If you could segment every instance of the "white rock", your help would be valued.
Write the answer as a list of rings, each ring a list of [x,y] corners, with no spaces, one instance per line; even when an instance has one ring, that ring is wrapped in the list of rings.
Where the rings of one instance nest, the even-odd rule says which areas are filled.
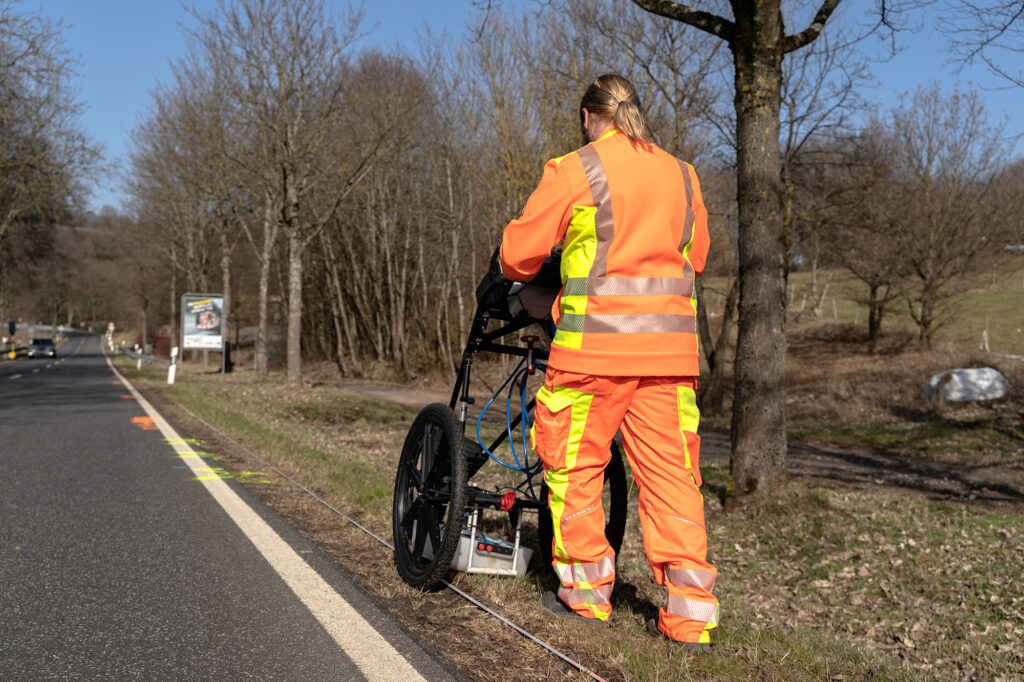
[[[946,402],[970,402],[982,400],[993,400],[1003,397],[1010,390],[1009,382],[1005,375],[993,368],[970,368],[946,370],[932,376],[922,394],[923,400],[930,400],[936,388],[940,385]]]

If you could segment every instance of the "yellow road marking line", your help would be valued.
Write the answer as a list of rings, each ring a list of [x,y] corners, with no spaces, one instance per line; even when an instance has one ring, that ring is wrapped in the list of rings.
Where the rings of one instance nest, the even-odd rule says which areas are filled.
[[[218,476],[201,476],[211,470],[200,458],[182,458],[194,472],[207,490],[240,528],[297,596],[366,677],[373,682],[415,681],[424,679],[400,653],[385,639],[286,542]],[[106,358],[108,364],[155,423],[167,441],[176,445],[176,452],[192,450],[156,410]]]

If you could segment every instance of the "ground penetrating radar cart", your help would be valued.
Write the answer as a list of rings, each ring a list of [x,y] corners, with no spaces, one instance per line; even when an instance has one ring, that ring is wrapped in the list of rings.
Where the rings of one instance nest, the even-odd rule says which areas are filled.
[[[552,525],[541,461],[529,454],[528,433],[535,400],[527,395],[527,382],[536,372],[536,381],[542,380],[548,351],[536,346],[539,336],[521,336],[526,347],[501,344],[502,338],[538,324],[549,341],[555,332],[550,310],[561,286],[558,255],[546,260],[539,274],[529,283],[510,282],[501,275],[495,251],[489,270],[476,288],[477,307],[449,403],[431,403],[417,415],[404,442],[397,469],[393,501],[393,529],[396,565],[403,580],[424,591],[441,585],[452,568],[472,573],[523,576],[533,550],[521,545],[522,511],[531,510],[538,512],[538,544],[545,566],[551,566]],[[475,400],[470,391],[473,357],[483,351],[519,358],[519,362],[481,410],[475,422],[475,438],[466,438],[467,415]],[[627,492],[624,464],[618,446],[613,442],[610,461],[605,470],[606,537],[618,554],[625,529]],[[486,489],[468,483],[489,460],[509,471],[515,482]],[[487,447],[481,431],[495,428],[484,414],[506,392],[504,428]],[[511,462],[494,453],[503,446],[511,452]]]

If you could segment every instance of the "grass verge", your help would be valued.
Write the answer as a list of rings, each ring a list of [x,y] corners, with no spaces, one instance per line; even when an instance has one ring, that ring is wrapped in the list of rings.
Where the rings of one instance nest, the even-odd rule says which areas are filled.
[[[1024,601],[1017,582],[1024,569],[1024,519],[1019,509],[952,504],[885,490],[850,490],[793,483],[774,506],[750,514],[725,514],[713,498],[707,502],[710,554],[721,575],[716,590],[722,604],[722,623],[716,634],[717,656],[688,658],[669,643],[650,639],[643,630],[644,619],[655,614],[664,597],[646,567],[632,490],[630,525],[619,561],[612,629],[598,633],[547,618],[535,604],[540,592],[554,585],[550,572],[537,565],[521,580],[459,575],[453,579],[463,589],[609,679],[648,680],[727,679],[1012,679],[1024,666]],[[261,380],[244,373],[225,376],[187,374],[172,388],[163,384],[161,375],[138,372],[123,362],[120,369],[160,405],[175,400],[249,447],[381,535],[389,538],[392,477],[397,455],[414,411],[326,386],[289,390],[275,379]],[[488,680],[580,679],[544,651],[447,593],[421,595],[400,582],[384,549],[326,519],[309,500],[285,499],[286,483],[261,484],[239,478],[333,556],[401,619],[469,676]],[[727,469],[707,466],[703,476],[710,487],[725,485]],[[226,457],[219,463],[230,471],[254,466]],[[218,457],[216,438],[201,436],[205,448]]]

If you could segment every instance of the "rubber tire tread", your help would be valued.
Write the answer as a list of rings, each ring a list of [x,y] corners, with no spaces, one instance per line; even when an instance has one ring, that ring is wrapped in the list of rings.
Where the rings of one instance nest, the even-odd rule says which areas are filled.
[[[451,563],[457,548],[463,525],[462,521],[466,506],[468,473],[464,440],[453,413],[446,403],[433,403],[423,408],[415,419],[404,442],[396,474],[393,502],[393,538],[395,546],[395,561],[399,574],[406,583],[423,591],[439,589],[449,574]],[[440,428],[451,449],[451,469],[450,476],[451,500],[448,506],[448,521],[443,529],[440,548],[435,549],[433,560],[425,567],[421,567],[418,560],[406,546],[406,537],[399,520],[399,509],[400,495],[405,495],[406,489],[402,488],[403,478],[403,467],[408,467],[418,456],[424,428],[429,421]],[[458,523],[450,523],[454,516]]]

